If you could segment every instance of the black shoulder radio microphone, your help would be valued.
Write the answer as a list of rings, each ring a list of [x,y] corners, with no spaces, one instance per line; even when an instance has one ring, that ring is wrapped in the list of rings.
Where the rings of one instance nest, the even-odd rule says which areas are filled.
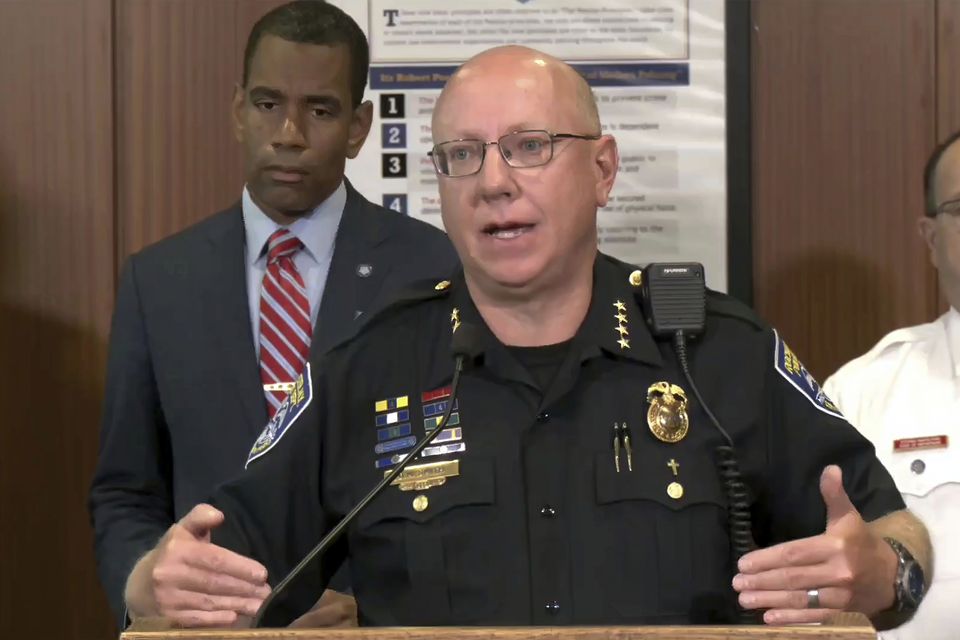
[[[726,443],[716,447],[718,470],[728,503],[728,517],[734,565],[745,554],[758,548],[753,538],[748,493],[742,478],[732,438],[719,422],[702,397],[690,371],[687,355],[687,341],[698,337],[705,330],[706,310],[706,291],[704,269],[700,263],[650,263],[642,272],[641,294],[643,311],[652,335],[656,338],[671,340],[685,378],[701,408]],[[754,614],[741,612],[742,621],[754,622]]]
[[[324,554],[341,536],[347,528],[372,501],[387,488],[435,437],[439,435],[449,418],[456,400],[460,378],[464,362],[477,338],[477,331],[474,325],[462,322],[454,332],[451,339],[451,349],[455,358],[454,370],[451,385],[451,392],[446,408],[437,427],[420,440],[411,451],[342,518],[321,540],[271,591],[258,610],[251,624],[252,628],[259,628],[270,605],[283,590],[313,561]]]

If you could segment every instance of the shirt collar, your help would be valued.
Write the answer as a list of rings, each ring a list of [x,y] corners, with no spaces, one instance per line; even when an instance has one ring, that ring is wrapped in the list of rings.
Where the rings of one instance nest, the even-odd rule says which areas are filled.
[[[662,367],[663,361],[660,352],[648,329],[638,302],[638,290],[630,281],[630,271],[606,256],[598,252],[594,266],[594,283],[591,302],[584,320],[573,339],[574,348],[581,349],[583,361],[602,353]],[[476,336],[468,350],[471,357],[476,357],[499,342],[483,320],[469,295],[461,269],[451,280],[451,328],[457,322],[471,323],[477,328]]]
[[[347,193],[345,185],[342,181],[335,191],[311,212],[299,218],[287,227],[304,245],[307,254],[316,261],[320,262],[331,254],[334,246],[335,238],[346,203]],[[268,217],[253,200],[245,185],[242,196],[242,206],[247,252],[247,265],[253,265],[261,258],[268,238],[281,226]]]
[[[659,366],[663,364],[659,348],[650,333],[638,301],[639,288],[631,283],[631,271],[626,266],[598,252],[594,267],[594,283],[593,296],[587,315],[574,340],[587,349],[599,349],[607,354]]]

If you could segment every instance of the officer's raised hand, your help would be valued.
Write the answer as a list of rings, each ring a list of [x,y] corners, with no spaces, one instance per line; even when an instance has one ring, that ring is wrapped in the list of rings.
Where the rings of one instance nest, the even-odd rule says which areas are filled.
[[[155,548],[138,561],[127,581],[125,597],[130,617],[163,616],[182,626],[230,626],[241,616],[253,616],[270,590],[267,584],[267,571],[260,563],[210,543],[210,531],[223,523],[224,515],[212,506],[202,504],[195,507],[177,523],[171,526]]]
[[[748,609],[769,609],[764,614],[764,621],[771,624],[785,624],[822,622],[837,611],[857,611],[872,616],[891,607],[895,600],[894,584],[897,576],[898,556],[873,524],[864,521],[848,497],[842,485],[842,472],[838,466],[827,466],[820,477],[820,489],[827,511],[827,522],[824,534],[781,544],[744,555],[739,562],[739,572],[732,584],[738,592],[741,605]]]

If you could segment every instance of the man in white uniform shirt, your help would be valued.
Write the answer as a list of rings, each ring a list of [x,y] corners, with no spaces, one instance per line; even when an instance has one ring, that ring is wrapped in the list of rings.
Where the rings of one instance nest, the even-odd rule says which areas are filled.
[[[955,133],[933,153],[925,171],[926,215],[919,222],[919,230],[930,251],[931,259],[950,309],[932,323],[897,330],[887,335],[866,354],[844,365],[823,387],[851,423],[873,441],[878,456],[893,476],[909,509],[924,521],[930,533],[935,555],[933,578],[928,592],[916,615],[901,627],[879,634],[886,640],[954,640],[960,637],[960,311],[960,132]]]

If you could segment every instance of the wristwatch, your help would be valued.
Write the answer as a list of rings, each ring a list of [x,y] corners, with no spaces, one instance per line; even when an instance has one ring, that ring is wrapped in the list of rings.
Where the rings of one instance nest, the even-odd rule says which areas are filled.
[[[922,568],[905,546],[893,538],[885,537],[884,539],[891,547],[898,556],[898,569],[894,585],[895,595],[895,603],[892,610],[899,612],[906,612],[911,613],[916,611],[922,601],[927,589],[926,579]]]

